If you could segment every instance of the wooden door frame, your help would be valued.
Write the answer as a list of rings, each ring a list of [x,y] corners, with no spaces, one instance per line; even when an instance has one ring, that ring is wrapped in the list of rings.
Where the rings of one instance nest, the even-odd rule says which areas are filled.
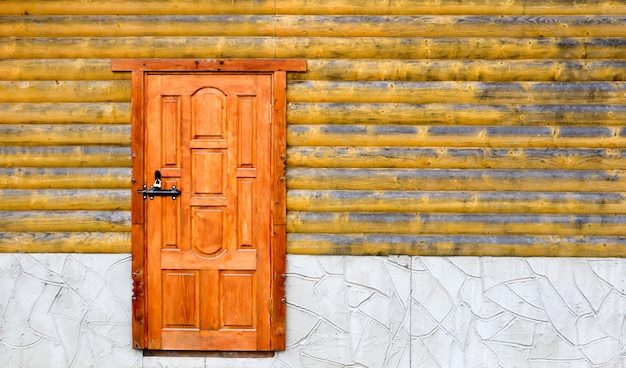
[[[276,59],[218,59],[206,60],[174,59],[121,59],[111,61],[112,71],[130,71],[132,88],[131,97],[131,155],[133,164],[131,181],[132,241],[132,271],[133,285],[132,308],[132,345],[134,349],[143,349],[147,347],[147,302],[145,294],[145,213],[144,198],[137,193],[150,178],[144,177],[144,157],[145,83],[147,74],[168,74],[219,73],[240,74],[245,75],[260,74],[271,75],[272,80],[271,163],[272,201],[271,231],[270,249],[272,262],[271,299],[271,335],[270,350],[285,350],[285,316],[286,312],[284,282],[285,275],[286,207],[285,163],[286,157],[286,71],[302,72],[306,70],[306,60]]]

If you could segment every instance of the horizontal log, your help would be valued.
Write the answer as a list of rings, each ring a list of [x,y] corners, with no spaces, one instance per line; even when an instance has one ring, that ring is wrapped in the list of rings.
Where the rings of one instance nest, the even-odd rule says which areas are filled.
[[[6,16],[0,24],[0,35],[10,35],[16,37],[112,37],[179,36],[244,37],[267,36],[290,37],[481,37],[488,33],[491,37],[621,37],[626,19],[623,15],[616,16],[453,16],[428,15],[398,16],[375,16],[263,15],[122,15],[108,16],[99,15],[71,16]]]
[[[130,145],[130,124],[106,124],[102,125],[94,124],[59,124],[55,125],[41,124],[29,124],[25,125],[9,124],[4,125],[0,125],[0,146],[12,145],[33,146],[58,145]]]
[[[506,82],[517,81],[556,81],[565,82],[588,81],[626,81],[626,61],[618,60],[383,60],[360,59],[355,60],[345,59],[312,59],[307,61],[307,71],[303,73],[288,73],[288,80],[337,80],[368,81],[387,80],[410,81],[488,81]]]
[[[362,59],[573,59],[622,59],[626,40],[622,38],[486,38],[471,37],[463,38],[349,37],[286,37],[282,38],[266,37],[69,37],[63,38],[5,37],[0,39],[0,54],[9,59],[34,58],[62,59],[81,58],[307,58],[339,59],[343,58]]]
[[[126,232],[130,231],[130,211],[2,211],[0,214],[0,227],[3,231],[10,232],[122,232]]]
[[[106,37],[97,37],[83,38],[79,37],[57,38],[28,38],[6,37],[0,39],[0,54],[7,58],[27,59],[34,58],[62,59],[81,58],[274,58],[276,45],[275,39],[271,37]]]
[[[399,147],[362,147],[330,146],[328,147],[292,147],[288,149],[287,162],[288,167],[349,168],[385,168],[482,169],[486,168],[501,169],[527,169],[606,170],[626,168],[626,152],[619,149],[574,149],[528,148],[506,149],[478,148],[421,148]]]
[[[107,211],[130,211],[131,192],[127,190],[56,190],[8,190],[0,190],[0,210],[4,211],[33,210],[62,210]]]
[[[131,168],[54,168],[50,169],[32,168],[0,168],[0,189],[129,189],[131,186]]]
[[[294,234],[287,234],[287,253],[292,254],[325,255],[400,255],[423,256],[509,256],[532,257],[626,257],[626,237],[562,236],[492,236],[470,235],[453,236],[449,235],[402,235],[380,234]]]
[[[339,145],[343,146],[416,147],[486,147],[509,148],[551,147],[566,148],[571,147],[608,148],[618,148],[626,145],[626,132],[624,128],[614,127],[520,127],[508,126],[500,127],[468,126],[420,126],[398,125],[294,125],[287,128],[287,143],[292,146],[330,146]]]
[[[123,0],[102,0],[95,2],[86,2],[79,0],[42,1],[36,0],[4,0],[0,14],[15,15],[58,14],[108,14],[112,15],[133,14],[302,14],[365,14],[369,15],[386,14],[468,14],[515,15],[528,14],[533,15],[556,14],[623,14],[624,0],[593,0],[578,1],[574,4],[569,0],[543,1],[516,0],[504,2],[493,0],[477,2],[466,0],[441,0],[434,3],[421,0],[396,1],[374,0],[320,0],[312,1],[290,0],[246,0],[234,2],[230,0],[205,1],[197,0],[174,1],[150,0],[127,1]]]
[[[0,232],[0,253],[131,253],[131,236],[129,232]]]
[[[413,213],[357,213],[335,212],[308,212],[292,211],[287,214],[286,230],[290,233],[335,233],[340,234],[361,233],[439,235],[453,235],[457,234],[472,235],[548,235],[571,236],[621,236],[626,222],[626,215],[558,215],[536,214],[527,215],[515,214],[457,214],[451,213],[435,214]]]
[[[130,73],[118,72],[111,71],[111,61],[103,59],[2,59],[0,62],[0,80],[20,80],[24,81],[31,80],[63,80],[67,81],[74,80],[130,80]]]
[[[294,81],[289,84],[287,95],[290,102],[304,102],[405,103],[420,104],[439,103],[462,104],[515,104],[519,103],[536,104],[624,104],[626,100],[626,82],[579,82],[575,83],[559,82],[503,82],[499,83],[481,82],[424,82],[352,81]]]
[[[290,190],[287,194],[287,211],[353,212],[415,212],[426,213],[430,212],[483,213],[556,214],[626,214],[626,193],[591,193],[538,192],[450,192],[397,191],[345,190]]]
[[[124,81],[115,80],[111,81],[0,81],[0,102],[26,102],[30,103],[37,102],[125,102],[130,101],[130,92],[131,88],[130,81]]]
[[[0,124],[40,123],[46,124],[81,123],[104,124],[130,124],[130,102],[116,103],[101,102],[99,103],[0,103]]]
[[[626,105],[521,105],[517,104],[499,105],[465,104],[408,104],[386,103],[288,103],[287,116],[289,124],[347,124],[374,124],[385,125],[389,124],[406,125],[431,124],[436,125],[484,125],[517,126],[554,125],[619,126],[626,125]]]
[[[72,147],[62,146],[44,147],[40,146],[32,147],[4,147],[0,146],[0,167],[10,168],[11,167],[43,167],[47,168],[58,167],[132,167],[130,151],[130,147],[94,147],[84,146]],[[0,125],[0,133],[4,127]]]
[[[437,191],[514,191],[621,192],[626,191],[626,172],[622,170],[602,171],[525,170],[521,171],[511,170],[499,170],[431,169],[425,170],[403,169],[331,169],[287,168],[286,176],[288,189],[335,190],[396,190]]]
[[[626,38],[514,38],[468,37],[464,38],[380,37],[286,37],[276,39],[276,58],[340,59],[346,58],[357,59],[513,59],[623,59],[623,49],[626,45]],[[0,42],[0,50],[5,49]]]

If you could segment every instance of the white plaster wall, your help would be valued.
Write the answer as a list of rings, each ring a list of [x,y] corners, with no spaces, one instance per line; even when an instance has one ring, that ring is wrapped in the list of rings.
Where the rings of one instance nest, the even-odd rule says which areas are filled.
[[[265,359],[175,358],[142,357],[141,353],[131,349],[130,306],[131,291],[130,255],[40,254],[0,254],[0,367],[16,368],[59,367],[181,367],[266,368],[329,367],[626,367],[626,294],[624,277],[626,261],[621,259],[433,257],[379,257],[287,256],[288,278],[287,350]]]

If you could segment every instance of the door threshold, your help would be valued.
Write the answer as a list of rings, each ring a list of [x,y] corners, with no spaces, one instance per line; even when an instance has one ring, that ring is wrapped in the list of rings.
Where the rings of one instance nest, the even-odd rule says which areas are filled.
[[[143,349],[143,356],[168,357],[200,357],[223,358],[269,358],[274,357],[274,351],[205,351],[183,350],[153,350]]]

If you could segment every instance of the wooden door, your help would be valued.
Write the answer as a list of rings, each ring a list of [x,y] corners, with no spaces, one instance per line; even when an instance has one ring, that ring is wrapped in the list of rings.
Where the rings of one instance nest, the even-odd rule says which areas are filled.
[[[161,176],[161,190],[169,190],[174,186],[181,191],[180,197],[158,196],[144,200],[145,226],[147,349],[198,350],[233,350],[242,351],[270,349],[271,297],[271,219],[272,215],[271,148],[272,75],[206,74],[147,74],[145,78],[144,176],[149,187],[158,171]]]

